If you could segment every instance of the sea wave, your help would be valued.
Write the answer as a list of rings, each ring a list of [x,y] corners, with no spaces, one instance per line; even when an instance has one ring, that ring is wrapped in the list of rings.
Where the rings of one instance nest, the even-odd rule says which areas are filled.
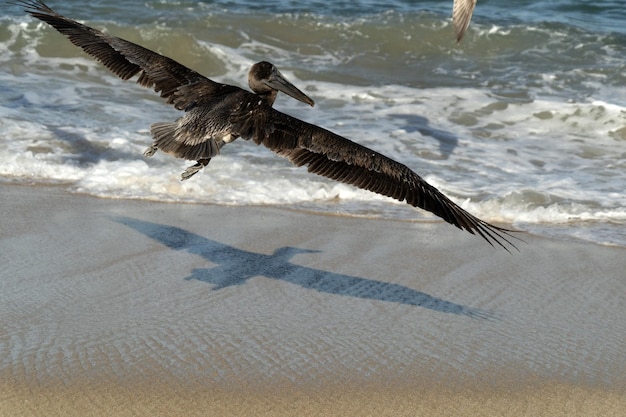
[[[498,26],[477,19],[461,48],[451,47],[449,19],[438,13],[377,10],[369,14],[324,16],[311,11],[294,14],[287,11],[266,14],[226,13],[213,7],[190,2],[171,17],[171,4],[153,5],[160,18],[153,22],[143,17],[131,24],[126,15],[105,21],[91,18],[88,23],[163,53],[218,81],[244,86],[250,64],[264,58],[276,63],[284,74],[317,101],[313,109],[280,95],[275,105],[279,110],[329,129],[405,163],[468,210],[489,221],[510,224],[528,231],[626,246],[624,177],[626,153],[626,84],[623,74],[625,35],[608,31],[588,31],[563,22],[508,22],[500,18]],[[150,142],[149,127],[153,122],[173,120],[181,115],[161,102],[157,94],[116,78],[49,27],[21,15],[4,17],[0,23],[0,129],[0,180],[62,184],[73,191],[107,197],[214,204],[269,204],[322,212],[412,220],[431,218],[392,200],[306,173],[261,147],[241,141],[228,145],[203,173],[184,183],[178,177],[188,163],[159,153],[149,160],[141,155]],[[203,15],[185,12],[185,7],[202,8]]]

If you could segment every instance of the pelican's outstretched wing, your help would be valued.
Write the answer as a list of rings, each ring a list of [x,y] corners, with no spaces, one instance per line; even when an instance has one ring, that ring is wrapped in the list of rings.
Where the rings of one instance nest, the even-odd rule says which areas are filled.
[[[237,87],[217,83],[171,59],[126,40],[99,31],[59,14],[49,7],[42,0],[29,0],[16,3],[25,7],[25,11],[34,17],[48,23],[72,42],[101,63],[116,75],[125,80],[139,74],[138,83],[143,86],[152,88],[179,110],[187,110],[204,100]]]
[[[475,8],[477,0],[454,0],[452,16],[454,32],[456,37],[457,43],[460,42],[463,37],[465,32],[469,26],[473,12]]]
[[[381,154],[318,126],[310,124],[280,112],[267,105],[254,103],[253,108],[241,109],[241,113],[233,117],[234,129],[245,139],[250,139],[258,144],[262,144],[278,154],[289,159],[296,166],[306,165],[310,172],[399,200],[428,211],[440,217],[447,222],[474,234],[478,234],[491,244],[496,243],[508,250],[507,244],[515,248],[510,239],[510,231],[490,224],[472,215],[460,207],[406,166]]]

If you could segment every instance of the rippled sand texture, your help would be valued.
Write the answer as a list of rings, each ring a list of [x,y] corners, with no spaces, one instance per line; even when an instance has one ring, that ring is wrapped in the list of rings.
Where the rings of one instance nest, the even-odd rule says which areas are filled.
[[[626,310],[625,249],[542,239],[522,233],[521,253],[509,254],[442,223],[416,223],[314,215],[271,208],[207,206],[99,199],[68,194],[58,188],[3,186],[0,208],[0,416],[166,415],[390,415],[581,415],[622,415],[626,401]]]

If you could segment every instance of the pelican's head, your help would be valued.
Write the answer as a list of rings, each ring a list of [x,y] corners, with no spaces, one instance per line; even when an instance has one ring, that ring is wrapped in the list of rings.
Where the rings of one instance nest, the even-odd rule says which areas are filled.
[[[252,91],[259,95],[266,97],[270,105],[274,103],[278,90],[304,103],[314,106],[314,101],[305,94],[286,79],[274,65],[265,61],[254,64],[250,69],[248,79],[249,85]]]

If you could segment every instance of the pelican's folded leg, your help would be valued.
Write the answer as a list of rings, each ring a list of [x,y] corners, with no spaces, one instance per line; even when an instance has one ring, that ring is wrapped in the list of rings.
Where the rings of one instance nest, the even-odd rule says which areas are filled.
[[[158,148],[155,142],[149,148],[147,148],[143,154],[146,157],[151,157],[157,152]]]
[[[199,159],[196,164],[187,168],[182,174],[181,177],[181,181],[187,180],[209,164],[211,158],[208,158],[204,159]]]

